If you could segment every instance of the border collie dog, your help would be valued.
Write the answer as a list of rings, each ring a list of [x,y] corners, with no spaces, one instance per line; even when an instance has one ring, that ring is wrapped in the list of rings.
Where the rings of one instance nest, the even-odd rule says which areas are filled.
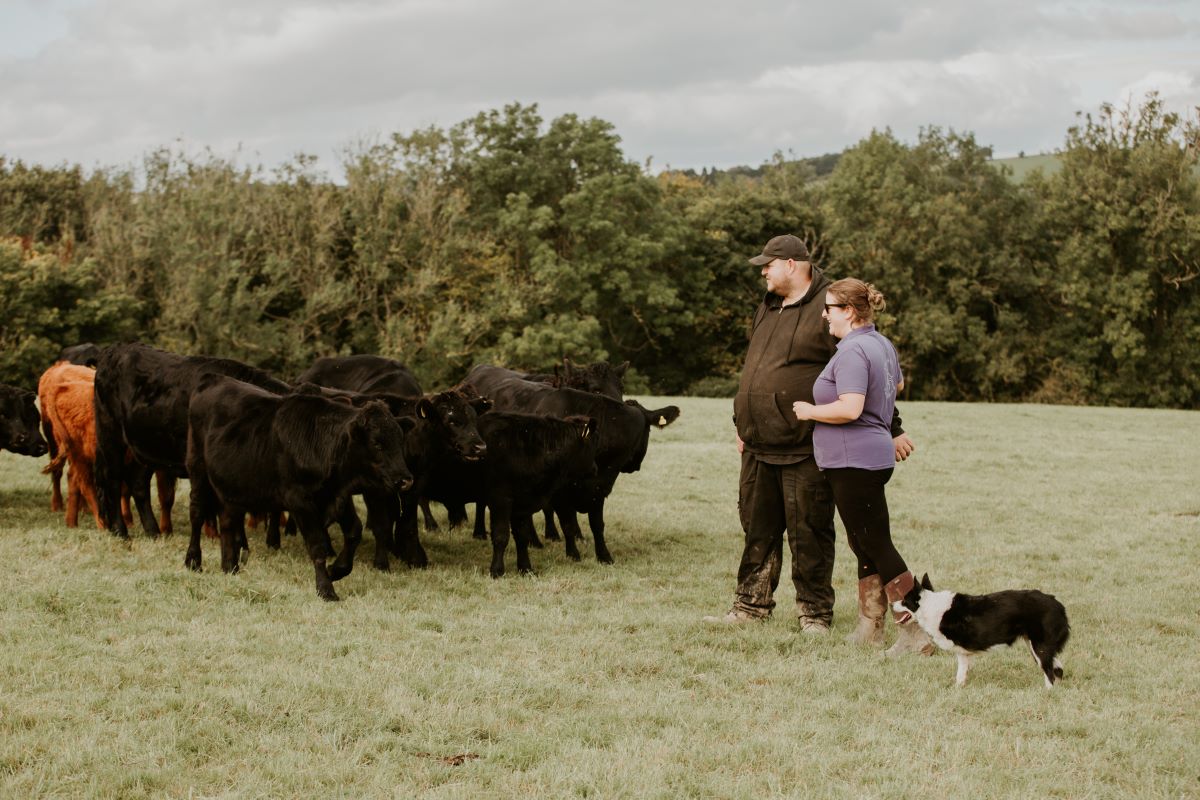
[[[972,658],[975,654],[1003,645],[1011,645],[1021,636],[1027,640],[1037,666],[1044,674],[1046,688],[1052,688],[1055,681],[1064,675],[1059,656],[1069,637],[1070,629],[1064,606],[1052,596],[1036,590],[1007,590],[984,595],[970,595],[934,590],[926,574],[903,599],[892,604],[895,612],[910,611],[919,625],[940,648],[955,652],[958,660],[956,686],[964,686]]]

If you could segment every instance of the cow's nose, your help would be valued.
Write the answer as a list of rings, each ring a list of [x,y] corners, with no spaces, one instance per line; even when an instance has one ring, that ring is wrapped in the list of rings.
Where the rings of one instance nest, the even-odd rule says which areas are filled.
[[[404,492],[409,490],[413,485],[413,481],[410,477],[399,481],[397,490],[400,492]]]
[[[487,447],[485,443],[479,443],[473,446],[473,454],[481,456],[486,455]]]

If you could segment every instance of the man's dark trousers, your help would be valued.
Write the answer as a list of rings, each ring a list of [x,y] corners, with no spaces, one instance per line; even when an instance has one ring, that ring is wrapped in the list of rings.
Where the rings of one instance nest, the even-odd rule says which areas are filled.
[[[791,464],[765,463],[746,451],[743,455],[739,492],[739,511],[745,536],[745,547],[739,568],[734,609],[759,617],[769,615],[775,606],[774,595],[781,573],[783,535],[786,529],[791,554],[792,576],[796,591],[798,617],[830,624],[834,601],[832,578],[835,551],[834,506],[832,490],[811,455]]]

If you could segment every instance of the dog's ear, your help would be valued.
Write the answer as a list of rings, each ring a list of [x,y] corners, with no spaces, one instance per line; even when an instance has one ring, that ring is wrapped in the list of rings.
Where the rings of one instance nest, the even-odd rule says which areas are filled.
[[[926,572],[922,577],[920,584],[921,587],[929,591],[933,591],[933,587]]]

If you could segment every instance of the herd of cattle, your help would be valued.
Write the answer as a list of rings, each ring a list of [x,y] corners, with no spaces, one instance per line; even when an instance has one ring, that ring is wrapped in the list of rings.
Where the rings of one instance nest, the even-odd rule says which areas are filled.
[[[50,453],[51,509],[62,510],[61,475],[67,470],[66,523],[74,527],[84,504],[100,526],[127,537],[134,511],[149,536],[170,531],[176,479],[190,479],[188,568],[201,569],[201,531],[218,533],[223,571],[237,571],[247,550],[246,515],[266,521],[268,547],[279,548],[281,527],[300,532],[314,566],[317,594],[325,600],[338,600],[332,583],[350,573],[363,530],[352,497],[361,494],[376,543],[374,566],[387,571],[390,553],[414,568],[429,563],[418,535],[418,510],[423,512],[427,530],[436,527],[428,502],[445,504],[452,528],[467,519],[466,505],[475,503],[474,536],[487,538],[484,509],[490,512],[493,578],[504,574],[504,554],[510,537],[515,541],[519,571],[532,571],[528,548],[539,544],[532,516],[544,513],[546,539],[563,539],[568,557],[580,559],[578,514],[587,514],[598,561],[613,562],[604,538],[604,505],[620,473],[637,472],[646,453],[651,426],[665,427],[680,415],[676,405],[651,411],[623,396],[624,368],[602,362],[579,368],[566,359],[556,374],[528,374],[488,365],[476,366],[456,388],[425,395],[414,375],[400,362],[373,355],[322,358],[290,384],[238,361],[200,356],[183,356],[138,344],[120,344],[101,349],[89,344],[67,348],[41,378],[37,394],[0,384],[0,448],[35,457]],[[336,555],[327,528],[337,521],[345,542]],[[154,516],[150,500],[151,478],[156,479],[160,518]]]

